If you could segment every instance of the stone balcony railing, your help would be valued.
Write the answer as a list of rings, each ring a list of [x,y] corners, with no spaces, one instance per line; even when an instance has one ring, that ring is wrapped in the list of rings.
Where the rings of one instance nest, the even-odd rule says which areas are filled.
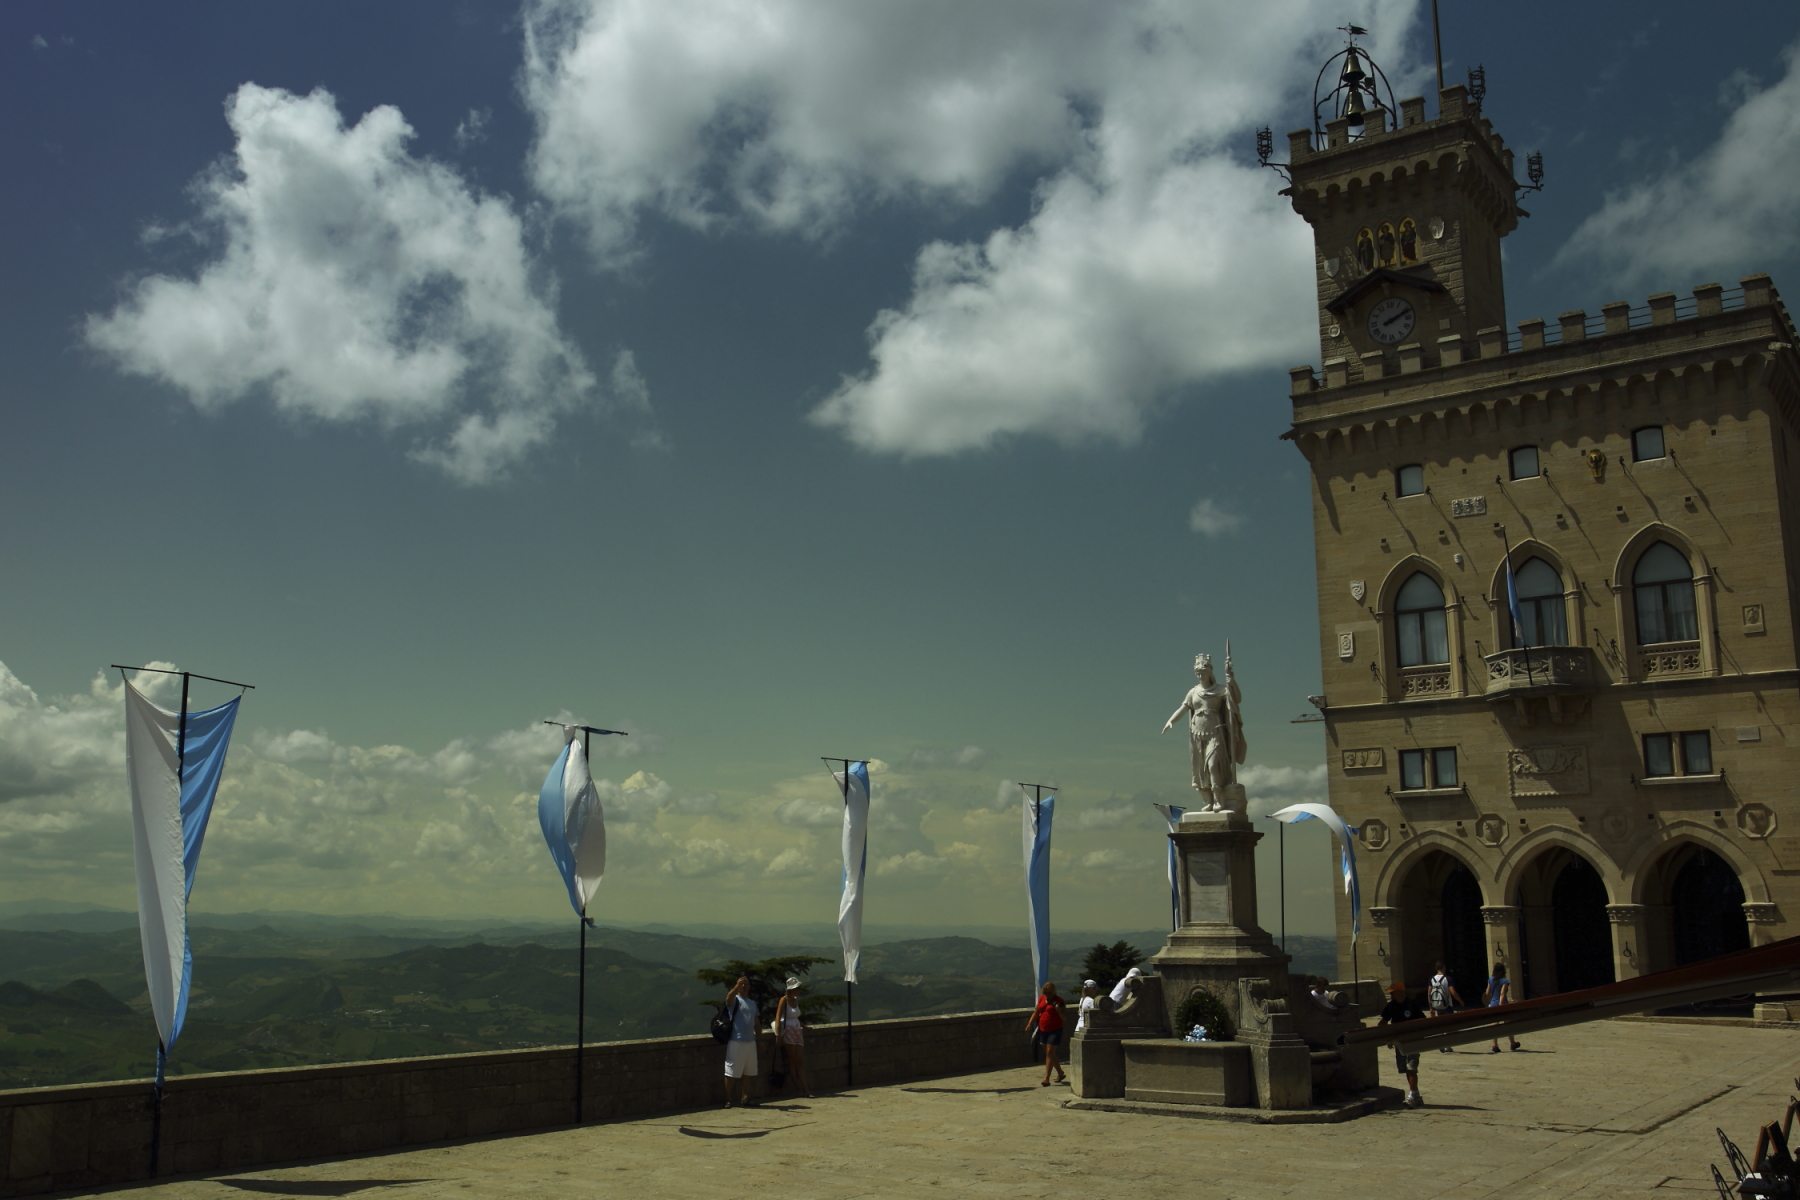
[[[1448,698],[1452,693],[1451,669],[1448,663],[1400,668],[1399,676],[1401,687],[1401,699],[1408,700]]]
[[[1700,641],[1691,641],[1659,643],[1638,648],[1640,678],[1659,678],[1700,673],[1703,666]]]
[[[1584,646],[1556,646],[1510,649],[1486,656],[1488,693],[1529,694],[1553,691],[1584,691],[1597,689],[1599,678],[1592,650]]]

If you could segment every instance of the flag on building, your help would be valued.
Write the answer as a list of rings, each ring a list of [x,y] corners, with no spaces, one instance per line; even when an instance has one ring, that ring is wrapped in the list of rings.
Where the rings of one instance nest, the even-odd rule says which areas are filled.
[[[848,763],[846,771],[834,773],[845,801],[842,831],[843,879],[838,925],[844,958],[845,982],[856,983],[860,952],[864,879],[867,865],[867,836],[870,796],[870,787],[867,762]]]
[[[187,907],[241,697],[202,712],[170,712],[151,702],[127,680],[125,684],[127,773],[131,798],[140,938],[149,1000],[159,1037],[157,1078],[184,1025],[191,983],[192,957],[187,928]]]
[[[549,772],[540,791],[538,810],[540,825],[551,855],[566,886],[572,906],[578,916],[586,917],[586,908],[604,874],[606,862],[606,839],[603,809],[590,771],[578,725],[564,728],[565,745]]]
[[[1028,913],[1028,925],[1037,991],[1041,991],[1048,977],[1050,924],[1049,905],[1050,850],[1055,797],[1053,793],[1038,799],[1025,797],[1023,816],[1023,845]]]

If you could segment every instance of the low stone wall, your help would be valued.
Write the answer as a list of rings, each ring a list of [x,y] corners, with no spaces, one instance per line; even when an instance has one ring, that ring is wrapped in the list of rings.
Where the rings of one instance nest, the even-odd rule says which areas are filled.
[[[160,1175],[224,1171],[288,1161],[384,1151],[412,1145],[550,1128],[573,1124],[576,1084],[572,1046],[177,1077],[166,1084],[160,1140]],[[0,1091],[0,1198],[144,1180],[148,1171],[152,1119],[147,1081]],[[860,1023],[855,1027],[853,1084],[864,1086],[1032,1063],[1025,1009]],[[588,1121],[632,1118],[720,1105],[723,1048],[706,1036],[589,1045],[583,1056],[583,1118]],[[845,1085],[845,1026],[809,1028],[804,1058],[813,1091],[840,1091]],[[773,1040],[765,1033],[760,1041],[763,1089]]]

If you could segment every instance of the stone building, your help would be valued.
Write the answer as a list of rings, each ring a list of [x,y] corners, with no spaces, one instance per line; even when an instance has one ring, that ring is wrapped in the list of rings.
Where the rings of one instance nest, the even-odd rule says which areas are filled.
[[[1291,439],[1311,466],[1330,802],[1359,831],[1363,974],[1422,986],[1438,958],[1449,962],[1473,1002],[1492,960],[1508,962],[1517,995],[1538,995],[1624,978],[1800,932],[1800,667],[1795,638],[1800,609],[1800,362],[1793,325],[1767,275],[1705,285],[1506,328],[1500,242],[1522,218],[1512,155],[1462,86],[1441,89],[1434,120],[1422,99],[1342,105],[1321,130],[1290,134],[1291,202],[1314,230],[1323,370],[1293,370]],[[1349,971],[1349,909],[1339,896],[1339,943]]]

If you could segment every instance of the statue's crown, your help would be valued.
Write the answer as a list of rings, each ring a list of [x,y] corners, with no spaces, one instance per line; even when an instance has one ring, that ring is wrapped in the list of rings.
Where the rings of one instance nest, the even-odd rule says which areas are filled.
[[[1196,656],[1194,667],[1197,671],[1210,666],[1212,662],[1210,654],[1203,653]]]

